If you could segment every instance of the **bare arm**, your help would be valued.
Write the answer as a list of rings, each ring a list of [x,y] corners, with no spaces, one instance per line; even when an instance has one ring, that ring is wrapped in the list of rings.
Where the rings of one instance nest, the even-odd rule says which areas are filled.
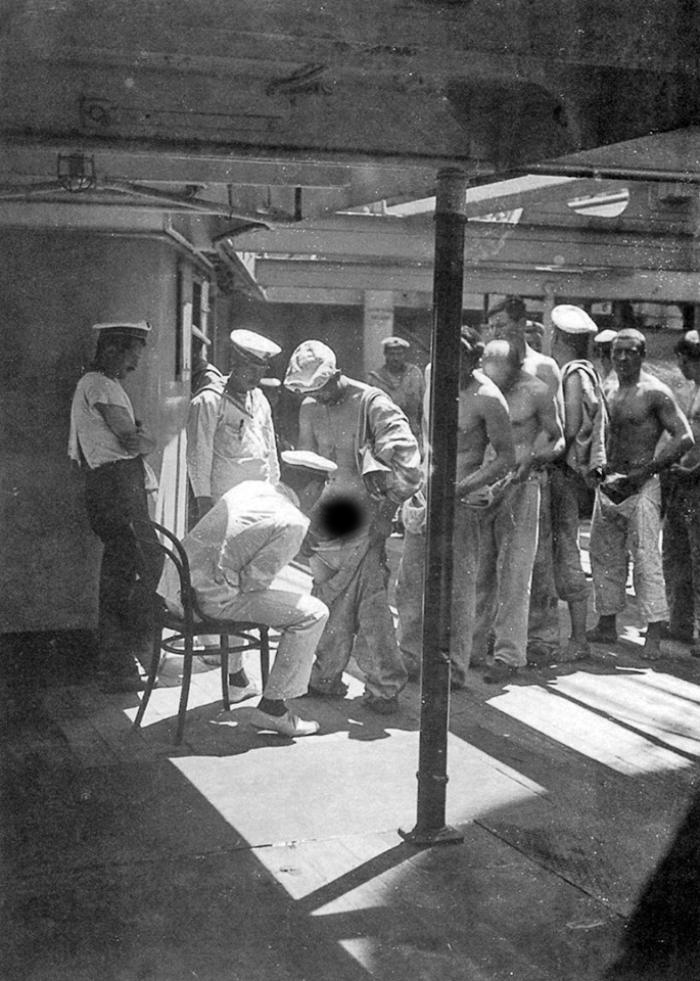
[[[145,455],[155,450],[156,444],[139,423],[134,422],[126,408],[116,405],[96,402],[95,407],[100,413],[106,424],[118,439],[121,446],[128,453]]]
[[[481,397],[483,405],[483,416],[488,440],[496,456],[489,455],[488,462],[484,462],[479,468],[457,484],[457,496],[462,497],[498,480],[515,467],[515,451],[509,413],[505,400],[486,395]]]
[[[569,448],[580,431],[584,420],[582,409],[583,389],[579,372],[572,372],[566,380],[564,394],[564,404],[565,408],[564,417],[564,432],[566,448]]]
[[[313,429],[312,420],[313,406],[310,402],[306,404],[302,403],[299,412],[299,424],[298,449],[318,452],[317,444]]]
[[[694,438],[688,421],[670,392],[661,390],[655,393],[654,406],[659,421],[670,438],[649,463],[633,468],[627,476],[630,481],[640,485],[654,475],[676,463],[694,444]]]
[[[544,436],[544,440],[537,440],[531,452],[530,468],[539,466],[551,462],[560,456],[564,448],[564,435],[556,403],[550,398],[537,394],[536,399],[536,411],[539,433]]]

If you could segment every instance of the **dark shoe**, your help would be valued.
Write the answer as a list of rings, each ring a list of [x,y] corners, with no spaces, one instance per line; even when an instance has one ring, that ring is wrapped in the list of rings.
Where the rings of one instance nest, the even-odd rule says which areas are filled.
[[[586,633],[587,640],[594,643],[609,643],[613,644],[617,642],[618,638],[616,630],[612,630],[601,627],[600,621],[593,628]]]
[[[381,715],[386,715],[395,714],[399,709],[399,705],[398,694],[388,698],[384,698],[367,693],[363,700],[364,706],[374,712]]]
[[[322,680],[317,682],[313,685],[309,682],[308,690],[308,694],[323,697],[331,697],[344,698],[347,694],[349,689],[347,684],[338,678],[327,680]]]
[[[516,675],[518,671],[518,667],[510,665],[503,661],[496,659],[491,666],[487,670],[483,678],[484,682],[488,684],[502,684],[513,679]]]
[[[255,708],[251,716],[251,724],[257,729],[274,732],[287,737],[296,737],[309,736],[317,733],[321,726],[317,721],[309,720],[304,720],[288,711],[283,716],[274,716]]]
[[[558,654],[557,647],[542,641],[532,641],[527,644],[526,656],[528,664],[537,667],[544,667],[556,662]]]

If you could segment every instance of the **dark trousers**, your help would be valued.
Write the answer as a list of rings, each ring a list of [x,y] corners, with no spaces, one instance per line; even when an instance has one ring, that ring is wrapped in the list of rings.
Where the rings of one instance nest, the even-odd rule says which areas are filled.
[[[667,480],[665,490],[666,513],[663,528],[663,567],[669,611],[669,626],[673,634],[686,636],[691,639],[695,628],[700,628],[700,483],[687,480]]]
[[[158,550],[155,532],[147,532],[153,539],[153,547],[137,548],[129,523],[134,520],[150,521],[144,483],[144,471],[142,459],[138,457],[107,464],[86,473],[86,509],[91,528],[104,544],[99,583],[99,668],[113,675],[132,675],[136,669],[133,658],[150,650],[153,637],[153,606],[155,591],[162,568],[162,558]]]

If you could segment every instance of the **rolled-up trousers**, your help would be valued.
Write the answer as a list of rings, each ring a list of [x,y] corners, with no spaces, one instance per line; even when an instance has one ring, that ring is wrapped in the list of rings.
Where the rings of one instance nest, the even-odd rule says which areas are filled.
[[[327,602],[330,612],[329,620],[318,647],[311,681],[312,685],[332,685],[334,680],[340,679],[352,654],[365,677],[366,690],[374,696],[387,699],[397,695],[407,684],[407,671],[398,649],[391,612],[389,608],[387,589],[389,572],[386,561],[385,540],[379,537],[370,542],[366,550],[359,550],[346,561],[354,565],[341,570],[344,586],[340,591],[334,589],[333,578],[314,586],[314,594]]]
[[[596,612],[602,616],[618,614],[626,608],[626,586],[629,557],[633,563],[633,584],[641,619],[645,623],[666,620],[668,616],[660,543],[660,486],[658,477],[653,477],[643,485],[640,491],[619,504],[613,504],[600,490],[596,491],[590,538],[590,553]]]

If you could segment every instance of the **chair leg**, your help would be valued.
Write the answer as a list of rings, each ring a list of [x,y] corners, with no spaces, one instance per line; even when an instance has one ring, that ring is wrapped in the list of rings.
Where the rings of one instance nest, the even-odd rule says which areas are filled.
[[[192,633],[188,632],[184,636],[185,643],[184,648],[183,671],[182,685],[178,713],[178,719],[175,740],[175,744],[179,745],[182,741],[185,725],[188,700],[192,673],[194,645]]]
[[[229,695],[228,677],[229,669],[229,654],[228,650],[229,644],[229,639],[228,635],[220,635],[219,639],[221,652],[220,658],[221,672],[222,698],[224,710],[229,712],[231,707]]]
[[[140,727],[147,706],[156,681],[160,662],[162,647],[162,627],[158,627],[154,629],[151,659],[147,681],[133,725],[136,728]]]
[[[268,627],[260,627],[260,651],[261,671],[262,687],[264,691],[269,675],[269,638]]]

